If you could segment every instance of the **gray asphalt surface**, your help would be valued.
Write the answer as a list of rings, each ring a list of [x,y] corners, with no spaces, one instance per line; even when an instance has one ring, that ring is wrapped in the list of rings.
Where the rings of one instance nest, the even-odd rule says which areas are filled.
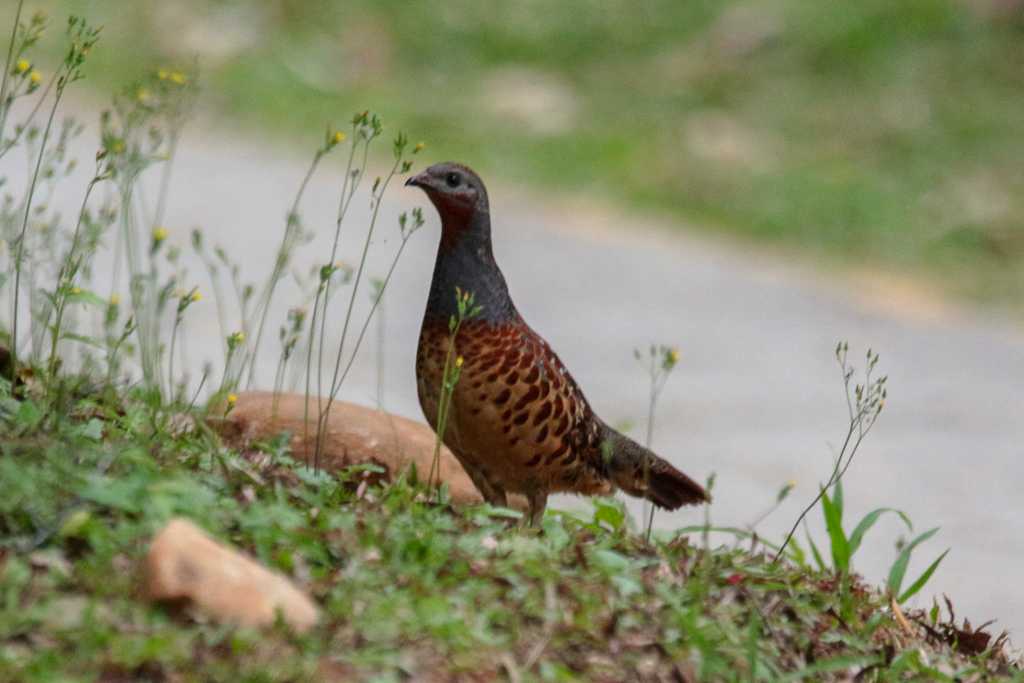
[[[653,342],[678,345],[683,356],[658,405],[654,448],[700,481],[717,472],[712,518],[715,524],[744,525],[763,513],[786,480],[798,483],[792,496],[758,528],[765,537],[778,540],[827,475],[846,428],[846,407],[833,351],[838,339],[847,339],[859,368],[868,345],[881,353],[880,371],[889,374],[890,396],[884,412],[848,474],[845,487],[848,527],[873,507],[896,506],[911,515],[917,532],[938,525],[942,531],[918,550],[908,576],[914,577],[945,548],[953,549],[915,605],[929,605],[933,594],[949,593],[960,614],[976,624],[993,618],[1024,640],[1024,502],[1020,490],[1024,480],[1024,332],[1013,320],[954,311],[892,277],[832,278],[766,250],[732,246],[672,230],[669,224],[576,201],[542,199],[490,182],[495,251],[522,314],[556,349],[597,410],[610,423],[635,420],[634,436],[643,437],[648,382],[632,351]],[[189,230],[197,226],[243,261],[247,279],[269,272],[290,202],[308,162],[305,157],[196,125],[187,134],[175,173],[167,222],[171,243],[187,248]],[[398,245],[397,213],[413,206],[424,206],[428,225],[412,238],[385,299],[383,407],[420,420],[413,373],[414,352],[439,232],[436,214],[419,192],[396,185],[382,210],[368,272],[380,277]],[[342,174],[340,154],[312,180],[302,212],[305,224],[319,233],[315,242],[302,248],[296,260],[303,272],[326,257]],[[196,373],[204,360],[219,361],[220,331],[205,275],[193,264],[190,272],[207,297],[189,313],[186,343]],[[901,527],[895,517],[881,519],[853,561],[871,580],[884,581]],[[342,397],[369,405],[378,401],[376,334],[369,337]],[[287,308],[300,302],[294,287],[285,286],[278,295],[261,362],[260,386],[270,386],[279,350],[275,334]],[[369,215],[368,196],[359,196],[343,234],[343,259],[356,262]],[[662,528],[701,522],[701,511],[657,515]],[[334,334],[338,334],[348,291],[336,300]],[[823,542],[820,511],[808,518]],[[368,288],[357,297],[360,312],[369,306]],[[69,215],[82,195],[66,192]],[[92,142],[82,145],[82,159],[91,159]],[[553,506],[579,504],[566,498]],[[435,161],[427,150],[420,162]]]

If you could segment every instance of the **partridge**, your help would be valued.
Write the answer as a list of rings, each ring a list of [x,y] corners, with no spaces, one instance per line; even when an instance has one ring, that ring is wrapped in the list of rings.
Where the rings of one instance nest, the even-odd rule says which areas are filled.
[[[442,231],[418,344],[416,371],[419,401],[428,423],[436,428],[450,334],[449,320],[457,313],[456,289],[473,294],[480,313],[464,322],[455,337],[455,352],[462,360],[459,379],[453,390],[443,442],[457,458],[485,499],[493,505],[506,505],[506,492],[524,494],[529,504],[529,523],[534,525],[543,514],[549,494],[561,492],[605,496],[618,489],[670,510],[710,500],[702,487],[659,456],[607,425],[595,414],[576,382],[546,341],[525,322],[512,301],[506,281],[493,256],[488,196],[480,176],[464,165],[449,162],[436,164],[408,180],[405,184],[423,189],[441,217]]]

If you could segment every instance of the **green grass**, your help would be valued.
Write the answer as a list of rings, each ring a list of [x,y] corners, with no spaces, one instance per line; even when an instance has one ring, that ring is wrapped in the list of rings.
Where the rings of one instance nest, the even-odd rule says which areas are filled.
[[[89,75],[99,87],[119,86],[143,64],[186,60],[199,53],[207,99],[229,118],[260,130],[319,133],[327,121],[339,122],[366,103],[428,142],[430,158],[462,158],[488,176],[528,182],[541,189],[583,191],[680,216],[706,228],[789,246],[841,261],[929,274],[955,294],[1019,308],[1024,296],[1024,178],[1018,161],[1024,154],[1024,91],[1019,84],[1024,52],[1024,24],[1018,10],[997,11],[998,3],[928,0],[897,3],[875,0],[842,5],[770,0],[759,3],[576,1],[557,3],[523,2],[495,7],[459,0],[444,4],[358,1],[283,2],[266,5],[233,1],[179,3],[180,11],[157,10],[164,3],[60,0],[59,9],[83,11],[107,28]]]
[[[498,675],[517,680],[624,680],[658,675],[716,681],[842,680],[860,671],[866,680],[976,680],[986,673],[1002,680],[1024,680],[998,645],[968,655],[963,632],[933,613],[911,612],[909,634],[894,621],[885,595],[856,578],[783,561],[774,565],[755,542],[705,548],[699,535],[663,534],[648,546],[615,501],[597,500],[592,519],[549,512],[540,531],[522,529],[512,513],[484,506],[459,509],[426,501],[423,486],[407,479],[358,490],[365,468],[318,475],[292,461],[277,441],[239,452],[224,446],[196,416],[189,420],[141,393],[71,389],[59,405],[37,398],[0,399],[3,438],[0,465],[0,680],[135,680],[484,680]],[[298,581],[324,609],[315,630],[298,637],[283,627],[262,631],[218,625],[187,609],[150,604],[141,597],[139,563],[154,532],[174,515],[186,515],[216,536]]]

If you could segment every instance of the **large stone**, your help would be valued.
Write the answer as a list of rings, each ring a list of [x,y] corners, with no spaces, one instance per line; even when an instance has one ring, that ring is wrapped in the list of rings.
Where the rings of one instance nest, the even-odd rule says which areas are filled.
[[[274,623],[278,614],[297,632],[303,632],[315,625],[320,612],[310,598],[287,578],[270,570],[246,555],[213,539],[188,520],[175,517],[155,536],[145,560],[146,594],[154,601],[186,601],[218,621],[248,626],[266,626]]]
[[[430,471],[435,445],[435,432],[425,424],[377,410],[342,401],[334,401],[325,430],[324,442],[319,465],[329,472],[353,465],[372,463],[384,467],[389,479],[412,465],[421,480],[425,480]],[[312,397],[309,403],[309,429],[304,427],[305,395],[281,393],[275,403],[272,392],[245,392],[238,395],[237,400],[220,432],[238,445],[268,438],[284,432],[291,434],[290,446],[294,457],[312,466],[315,446],[317,399]],[[440,458],[440,481],[448,485],[451,499],[455,504],[473,504],[482,502],[482,497],[451,452],[442,446]],[[510,502],[515,508],[524,508],[525,500],[513,495]]]

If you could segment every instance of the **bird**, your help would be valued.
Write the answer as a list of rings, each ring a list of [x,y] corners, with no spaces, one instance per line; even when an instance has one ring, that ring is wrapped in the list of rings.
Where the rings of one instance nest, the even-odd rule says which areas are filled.
[[[609,426],[595,413],[575,380],[545,339],[527,324],[513,302],[504,276],[493,255],[488,194],[480,176],[464,164],[443,161],[409,178],[404,184],[424,191],[441,219],[441,234],[416,353],[417,393],[425,418],[436,430],[446,364],[451,364],[450,341],[461,373],[451,393],[443,439],[488,504],[506,507],[508,493],[518,493],[528,500],[527,522],[534,527],[543,516],[550,493],[609,496],[616,490],[652,501],[656,506],[670,510],[711,500],[703,487],[655,453]],[[458,297],[471,294],[479,313],[461,322],[452,341],[452,322],[458,314]]]

